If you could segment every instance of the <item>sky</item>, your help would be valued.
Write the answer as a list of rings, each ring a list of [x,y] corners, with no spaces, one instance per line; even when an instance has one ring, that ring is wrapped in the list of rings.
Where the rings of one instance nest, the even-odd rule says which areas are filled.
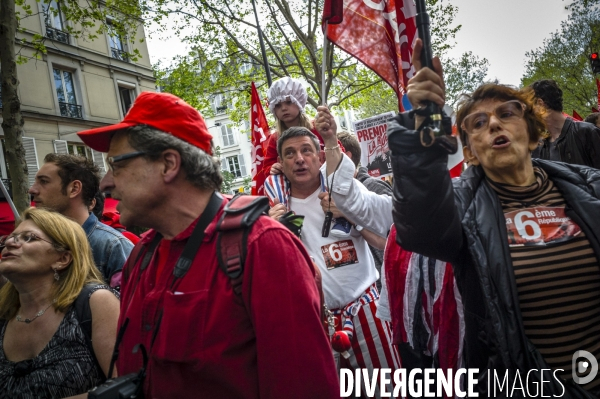
[[[559,30],[561,21],[566,20],[568,15],[564,7],[570,0],[441,0],[445,3],[450,3],[458,7],[455,23],[463,25],[456,38],[456,47],[450,52],[450,56],[457,58],[466,51],[471,51],[479,57],[487,58],[490,64],[488,70],[487,80],[497,80],[505,84],[519,85],[525,68],[526,52],[542,46],[544,39],[549,38],[551,33]],[[147,41],[152,64],[163,58],[168,63],[173,56],[187,53],[187,47],[176,38],[152,34],[153,28],[149,28],[150,36]]]

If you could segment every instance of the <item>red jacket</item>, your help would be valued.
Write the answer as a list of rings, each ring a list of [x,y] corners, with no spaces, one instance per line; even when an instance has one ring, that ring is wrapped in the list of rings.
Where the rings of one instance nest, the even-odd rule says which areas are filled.
[[[315,282],[313,265],[301,242],[280,224],[267,217],[258,218],[248,238],[248,249],[241,297],[234,293],[229,279],[217,265],[215,224],[222,214],[222,208],[208,227],[201,246],[188,273],[170,290],[174,265],[198,220],[173,239],[161,274],[157,276],[157,253],[145,271],[139,271],[141,260],[135,266],[131,257],[125,266],[121,305],[120,325],[129,317],[129,324],[120,347],[120,355],[117,366],[120,375],[136,372],[142,365],[141,353],[132,354],[133,346],[142,342],[151,354],[144,389],[146,398],[328,398],[339,397],[339,384],[329,342],[320,322],[319,295]],[[151,340],[160,309],[162,320],[152,349]],[[152,231],[137,245],[147,245],[156,234]]]

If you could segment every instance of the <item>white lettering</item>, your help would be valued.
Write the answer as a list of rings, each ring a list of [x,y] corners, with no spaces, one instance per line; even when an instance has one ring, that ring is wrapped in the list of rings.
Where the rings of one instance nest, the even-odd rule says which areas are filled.
[[[340,369],[340,397],[349,397],[352,393],[353,389],[354,381],[352,370],[346,369]]]

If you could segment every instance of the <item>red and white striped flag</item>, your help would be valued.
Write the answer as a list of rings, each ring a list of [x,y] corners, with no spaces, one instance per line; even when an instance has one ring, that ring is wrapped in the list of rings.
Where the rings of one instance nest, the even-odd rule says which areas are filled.
[[[451,264],[403,250],[396,242],[396,230],[393,225],[387,241],[384,257],[386,278],[392,322],[393,343],[400,346],[407,345],[415,352],[422,355],[422,360],[428,359],[432,364],[410,364],[418,359],[413,356],[408,359],[402,359],[402,366],[408,368],[429,368],[436,367],[445,370],[463,368],[463,345],[465,326],[462,300],[457,288]]]
[[[252,142],[252,164],[251,173],[252,177],[251,190],[252,195],[264,195],[264,182],[267,177],[263,168],[263,164],[265,151],[264,146],[270,134],[270,130],[268,124],[262,104],[253,81],[251,87],[251,99],[250,122]]]

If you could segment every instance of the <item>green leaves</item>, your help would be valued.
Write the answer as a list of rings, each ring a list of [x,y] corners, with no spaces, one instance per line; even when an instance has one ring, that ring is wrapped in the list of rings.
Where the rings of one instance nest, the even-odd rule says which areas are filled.
[[[561,29],[550,36],[542,46],[526,53],[527,61],[521,85],[526,86],[539,79],[554,79],[563,91],[563,103],[564,111],[570,114],[574,110],[584,117],[590,113],[592,105],[597,107],[597,89],[589,60],[589,54],[600,49],[600,0],[578,0],[567,8],[573,12],[561,25]]]

